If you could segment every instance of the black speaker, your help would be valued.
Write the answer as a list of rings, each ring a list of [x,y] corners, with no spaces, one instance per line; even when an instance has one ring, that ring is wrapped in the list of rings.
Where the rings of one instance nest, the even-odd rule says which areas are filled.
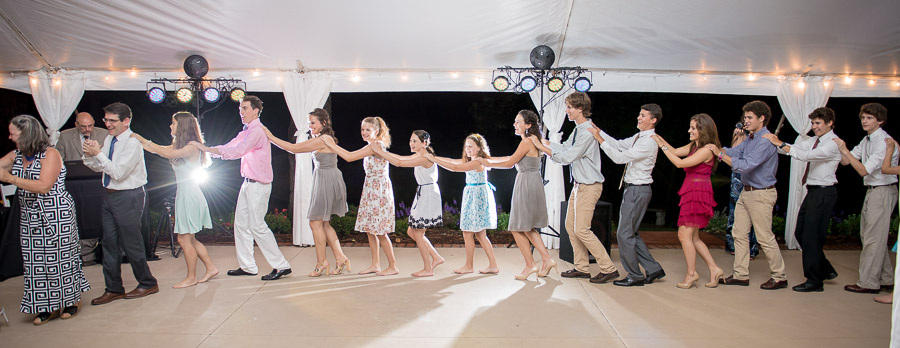
[[[608,253],[610,253],[612,227],[611,222],[612,204],[604,201],[598,201],[595,207],[593,217],[591,223],[591,230],[603,245]],[[560,241],[559,258],[570,263],[574,263],[574,258],[572,246],[565,225],[568,203],[568,201],[561,202],[560,227]],[[593,255],[589,255],[589,262],[595,262]]]

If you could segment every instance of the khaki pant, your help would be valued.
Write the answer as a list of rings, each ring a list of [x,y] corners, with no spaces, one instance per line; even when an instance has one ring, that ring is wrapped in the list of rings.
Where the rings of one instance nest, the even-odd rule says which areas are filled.
[[[894,285],[893,270],[887,243],[890,227],[891,213],[897,205],[898,195],[897,186],[890,186],[882,186],[868,189],[861,212],[860,229],[860,235],[863,247],[860,256],[858,286],[870,289],[877,289],[884,285]]]
[[[772,231],[772,218],[773,208],[777,198],[777,191],[772,189],[747,191],[743,190],[735,206],[733,234],[735,251],[733,279],[749,280],[749,233],[752,226],[755,231],[758,242],[766,257],[770,268],[770,277],[777,281],[786,280],[784,262],[778,244]]]
[[[569,238],[573,248],[574,262],[576,270],[589,273],[589,253],[593,255],[602,273],[611,273],[617,270],[601,242],[591,230],[591,223],[596,204],[602,194],[602,182],[593,184],[576,184],[573,188],[569,198],[566,219],[566,229],[569,233]]]

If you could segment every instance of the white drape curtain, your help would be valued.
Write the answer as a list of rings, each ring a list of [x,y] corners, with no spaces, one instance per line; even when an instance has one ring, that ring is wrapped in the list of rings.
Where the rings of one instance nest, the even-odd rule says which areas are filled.
[[[39,70],[29,74],[31,91],[40,117],[47,128],[47,132],[50,137],[50,144],[55,145],[59,137],[59,130],[66,122],[70,118],[82,97],[85,89],[85,72],[78,71],[70,72],[63,69],[55,73]]]
[[[297,129],[297,143],[308,139],[308,114],[315,108],[323,107],[331,91],[332,85],[332,79],[329,73],[309,73],[301,74],[294,72],[283,72],[281,80],[282,91],[293,121]],[[312,185],[312,155],[308,153],[295,154],[295,161],[293,221],[293,245],[315,245],[307,217]]]
[[[550,226],[557,232],[561,230],[560,222],[560,202],[565,200],[562,166],[548,159],[545,165],[544,180],[550,181],[544,186],[549,222]],[[565,98],[575,91],[571,89],[555,95],[548,91],[544,91],[544,102],[556,96],[544,109],[543,121],[548,133],[548,137],[551,142],[560,143],[562,136],[560,129],[566,118],[565,107]],[[559,249],[559,238],[542,234],[542,239],[547,248],[554,249]],[[541,95],[540,89],[536,89],[529,93],[538,113],[541,108]],[[544,228],[544,233],[555,233],[549,228]]]
[[[811,128],[811,123],[807,116],[817,108],[825,106],[833,90],[834,84],[831,77],[795,77],[778,79],[777,92],[777,98],[788,122],[799,135],[794,143],[810,138],[806,134]],[[786,212],[785,239],[787,247],[791,249],[799,249],[800,246],[794,235],[800,205],[806,194],[806,189],[801,183],[802,177],[806,167],[806,163],[792,158],[789,181],[788,204]],[[773,121],[779,118],[773,115]],[[778,124],[770,121],[770,125]]]

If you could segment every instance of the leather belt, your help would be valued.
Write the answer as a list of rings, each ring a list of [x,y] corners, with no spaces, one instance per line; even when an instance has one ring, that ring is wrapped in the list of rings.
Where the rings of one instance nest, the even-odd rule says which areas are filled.
[[[633,184],[625,182],[624,184],[623,182],[623,187],[625,188],[635,186],[650,186],[650,184]]]
[[[764,188],[756,188],[749,185],[744,185],[743,189],[746,191],[765,190],[774,189],[776,185],[772,185]]]
[[[834,186],[835,185],[806,185],[807,189],[810,190],[825,188],[830,188]]]
[[[896,183],[891,183],[893,184],[877,185],[866,185],[867,190],[868,189],[872,189],[880,187],[892,186],[896,186],[898,184]]]
[[[252,183],[262,183],[258,181],[253,179],[248,178],[244,178],[244,181]]]

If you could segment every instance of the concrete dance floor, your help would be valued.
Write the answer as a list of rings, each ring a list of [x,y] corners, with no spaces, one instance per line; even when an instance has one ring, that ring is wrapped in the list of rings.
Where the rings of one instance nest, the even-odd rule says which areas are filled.
[[[233,246],[214,246],[209,249],[222,274],[207,283],[185,289],[170,288],[184,277],[184,259],[161,254],[163,259],[149,264],[160,283],[160,293],[139,299],[120,300],[101,306],[89,306],[89,300],[103,293],[103,278],[99,264],[84,269],[94,289],[83,295],[85,304],[77,317],[67,321],[56,319],[38,328],[30,323],[33,316],[18,313],[22,289],[22,276],[0,282],[0,303],[9,315],[10,324],[0,324],[0,347],[375,347],[822,347],[888,347],[890,328],[890,306],[873,302],[872,295],[848,293],[841,288],[857,280],[858,251],[826,251],[841,276],[826,283],[824,293],[797,293],[790,290],[764,291],[757,287],[769,277],[764,257],[751,262],[751,287],[721,286],[715,289],[702,288],[709,271],[700,263],[701,287],[683,291],[674,286],[684,277],[685,263],[680,249],[653,249],[669,276],[653,285],[631,288],[591,284],[585,279],[563,279],[555,272],[546,278],[517,281],[512,277],[524,267],[518,249],[496,248],[500,275],[454,274],[450,271],[464,263],[464,248],[439,248],[447,262],[438,268],[434,277],[417,279],[408,275],[422,267],[417,248],[396,248],[401,275],[387,277],[348,275],[307,278],[316,261],[312,248],[281,247],[295,273],[279,281],[263,282],[257,277],[226,277],[225,270],[236,267]],[[803,281],[799,251],[784,251],[790,286]],[[344,248],[357,272],[369,265],[369,248]],[[718,249],[713,254],[729,276],[733,257]],[[127,291],[136,286],[128,266],[122,265]],[[484,255],[480,249],[476,250],[476,270],[487,266]],[[258,249],[256,255],[262,273],[268,267]],[[559,261],[562,271],[571,266]],[[618,261],[615,248],[611,256]]]

